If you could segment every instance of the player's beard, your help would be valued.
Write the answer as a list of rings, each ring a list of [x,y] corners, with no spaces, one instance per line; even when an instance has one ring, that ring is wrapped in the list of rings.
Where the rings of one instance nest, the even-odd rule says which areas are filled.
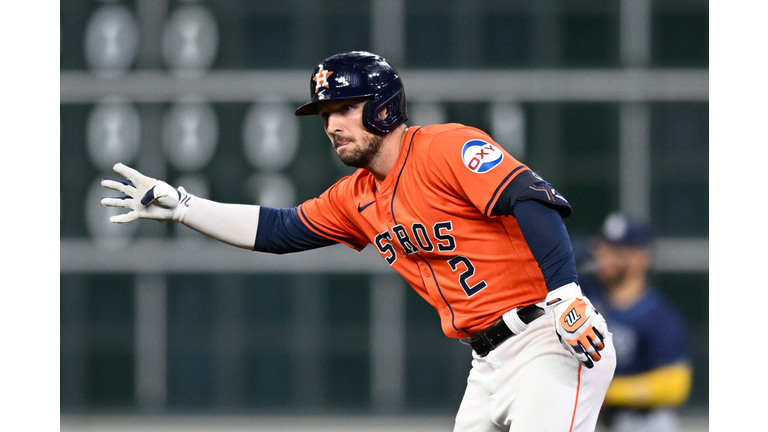
[[[628,275],[628,267],[624,264],[618,264],[609,269],[598,269],[598,277],[601,282],[609,289],[613,289],[621,284],[627,279]]]
[[[357,168],[365,168],[369,166],[373,160],[379,153],[384,137],[377,135],[370,135],[362,140],[362,144],[344,155],[339,154],[339,157],[345,165]],[[334,135],[333,139],[335,148],[338,142],[347,141],[349,142],[348,146],[357,143],[357,140],[345,137]]]

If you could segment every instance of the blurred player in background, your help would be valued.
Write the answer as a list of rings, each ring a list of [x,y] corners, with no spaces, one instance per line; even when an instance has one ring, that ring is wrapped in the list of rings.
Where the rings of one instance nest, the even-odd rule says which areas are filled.
[[[455,431],[592,431],[615,367],[615,353],[606,322],[581,292],[570,240],[562,218],[571,215],[571,206],[551,185],[505,151],[483,131],[458,124],[408,126],[404,86],[396,70],[382,57],[366,52],[348,52],[329,57],[316,67],[310,78],[310,101],[298,108],[295,115],[319,115],[336,154],[346,165],[359,168],[355,173],[338,181],[319,197],[287,210],[255,205],[224,204],[202,199],[117,163],[115,170],[131,182],[104,180],[102,186],[125,193],[124,197],[102,199],[103,205],[128,208],[133,211],[111,218],[112,222],[128,222],[140,218],[177,221],[218,240],[244,249],[276,253],[296,252],[341,243],[359,251],[371,243],[387,263],[407,280],[411,287],[437,310],[444,333],[471,346],[473,358],[466,391],[456,418]]]
[[[687,400],[691,388],[692,371],[688,356],[685,324],[680,314],[649,285],[648,274],[651,257],[651,232],[647,225],[615,212],[606,218],[601,232],[592,245],[592,252],[594,259],[595,279],[583,276],[582,287],[598,309],[610,321],[617,355],[617,365],[614,378],[608,390],[600,422],[612,432],[672,432],[678,430],[675,408]]]

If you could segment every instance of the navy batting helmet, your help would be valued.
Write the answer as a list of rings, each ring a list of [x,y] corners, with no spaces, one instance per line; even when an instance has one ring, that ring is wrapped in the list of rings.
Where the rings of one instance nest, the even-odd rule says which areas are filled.
[[[648,247],[652,241],[652,235],[650,227],[645,223],[639,220],[631,218],[621,213],[610,213],[605,220],[599,237],[605,242],[617,246],[640,248]]]
[[[371,99],[365,106],[363,116],[363,123],[368,128],[381,133],[391,132],[407,120],[406,102],[403,84],[397,72],[383,57],[368,52],[354,51],[334,55],[326,59],[315,68],[310,81],[311,100],[297,109],[295,113],[298,116],[318,114],[318,103],[322,101],[367,97]],[[388,115],[383,119],[379,118],[378,114],[382,108],[388,108]]]

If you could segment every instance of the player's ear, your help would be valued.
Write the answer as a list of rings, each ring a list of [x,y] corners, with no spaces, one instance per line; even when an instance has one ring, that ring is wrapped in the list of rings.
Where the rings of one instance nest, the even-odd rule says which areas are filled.
[[[388,107],[384,106],[386,107],[382,107],[377,114],[379,119],[382,120],[386,119],[389,115],[389,111]]]

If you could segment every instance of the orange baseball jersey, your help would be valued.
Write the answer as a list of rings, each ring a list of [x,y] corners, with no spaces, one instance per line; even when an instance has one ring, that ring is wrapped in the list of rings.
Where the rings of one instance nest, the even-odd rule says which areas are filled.
[[[383,183],[379,185],[368,170],[361,169],[339,181],[317,198],[309,200],[298,207],[298,213],[303,223],[316,234],[359,250],[372,243],[389,265],[401,274],[416,291],[438,311],[444,333],[449,337],[464,338],[495,323],[510,309],[542,301],[548,293],[544,278],[513,216],[491,216],[491,212],[502,191],[515,177],[529,168],[515,159],[481,130],[457,124],[446,124],[422,127],[411,127],[407,130],[397,162]]]

